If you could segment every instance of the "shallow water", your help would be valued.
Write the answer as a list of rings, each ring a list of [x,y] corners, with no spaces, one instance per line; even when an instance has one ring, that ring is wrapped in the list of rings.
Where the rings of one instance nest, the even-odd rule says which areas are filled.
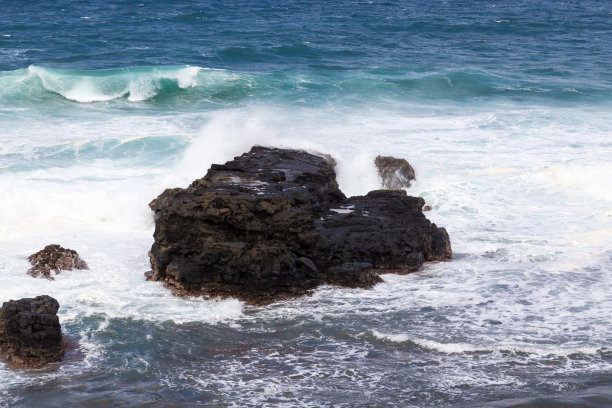
[[[612,115],[611,12],[606,2],[497,4],[488,2],[344,2],[330,6],[297,1],[260,6],[242,2],[172,5],[107,3],[104,7],[66,1],[49,5],[5,6],[0,22],[0,300],[48,294],[58,299],[63,333],[78,344],[63,363],[37,371],[9,371],[0,363],[0,406],[232,406],[603,407],[612,406]],[[235,300],[209,301],[173,297],[160,284],[144,281],[154,224],[147,204],[167,187],[184,186],[204,174],[211,163],[222,163],[256,144],[301,148],[330,153],[338,159],[338,181],[347,195],[363,194],[380,186],[372,161],[378,153],[407,158],[416,170],[417,181],[408,193],[423,196],[432,209],[426,216],[449,231],[454,251],[452,262],[431,264],[407,276],[383,275],[384,282],[369,291],[323,286],[310,297],[253,308]],[[51,242],[78,250],[92,270],[66,271],[49,281],[29,277],[27,257]]]

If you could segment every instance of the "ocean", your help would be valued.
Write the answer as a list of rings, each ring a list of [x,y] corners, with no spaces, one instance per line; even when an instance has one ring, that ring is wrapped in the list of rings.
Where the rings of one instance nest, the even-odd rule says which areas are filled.
[[[312,2],[303,0],[265,1],[90,2],[61,0],[50,2],[2,2],[0,14],[0,301],[47,294],[58,299],[63,333],[74,345],[63,362],[38,370],[10,370],[0,361],[0,407],[262,407],[612,407],[612,5],[611,1],[452,0]],[[388,274],[371,290],[321,286],[313,295],[263,306],[248,306],[238,301],[175,297],[158,282],[145,281],[154,224],[148,203],[167,187],[183,187],[205,174],[211,163],[223,163],[256,144],[329,153],[336,158],[339,187],[348,195],[360,195],[381,187],[373,161],[378,154],[407,158],[418,177],[407,193],[423,197],[432,208],[425,216],[449,232],[454,253],[451,262],[427,264],[418,272],[402,276]],[[52,242],[77,250],[91,270],[64,271],[52,281],[29,277],[27,257]]]

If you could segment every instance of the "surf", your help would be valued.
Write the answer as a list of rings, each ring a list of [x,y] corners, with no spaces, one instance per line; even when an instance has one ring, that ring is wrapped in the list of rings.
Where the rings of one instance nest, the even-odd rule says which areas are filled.
[[[407,66],[391,72],[386,68],[354,69],[350,70],[318,69],[307,73],[298,69],[288,69],[269,72],[236,71],[188,65],[166,66],[140,66],[93,70],[62,69],[31,65],[17,70],[0,72],[0,112],[9,111],[37,102],[41,104],[73,103],[82,104],[124,102],[134,106],[144,103],[150,105],[169,102],[179,106],[193,105],[203,107],[208,103],[223,104],[252,100],[301,105],[321,104],[333,100],[364,100],[370,103],[389,100],[404,101],[442,100],[450,102],[477,101],[486,99],[513,100],[520,98],[530,98],[536,101],[570,102],[580,100],[609,100],[609,91],[587,86],[573,87],[553,79],[545,81],[527,76],[516,78],[479,70],[449,70],[417,72]]]
[[[189,89],[207,90],[211,93],[218,92],[235,81],[237,76],[218,70],[186,65],[182,66],[153,66],[131,67],[97,70],[81,70],[49,68],[30,64],[29,68],[0,72],[0,102],[15,99],[35,100],[52,95],[58,96],[65,100],[80,103],[105,102],[122,99],[131,102],[149,101],[161,96],[176,94]]]

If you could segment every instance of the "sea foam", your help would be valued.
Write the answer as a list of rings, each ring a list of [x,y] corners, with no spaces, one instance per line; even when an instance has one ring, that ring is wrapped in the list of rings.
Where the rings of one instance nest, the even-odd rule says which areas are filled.
[[[427,339],[415,337],[405,334],[382,333],[376,330],[371,330],[374,337],[396,343],[412,343],[424,349],[449,354],[502,352],[531,354],[544,357],[552,355],[563,356],[567,356],[579,354],[590,355],[597,354],[606,350],[605,348],[593,347],[578,347],[552,346],[537,346],[525,344],[513,344],[513,343],[489,345],[478,345],[462,342],[448,343]]]

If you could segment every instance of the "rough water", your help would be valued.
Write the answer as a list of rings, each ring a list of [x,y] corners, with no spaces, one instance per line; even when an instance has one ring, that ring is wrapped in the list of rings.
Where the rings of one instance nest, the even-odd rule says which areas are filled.
[[[208,406],[612,407],[612,7],[609,2],[484,2],[450,1],[317,3],[293,0],[284,2],[87,3],[72,1],[4,5],[0,18],[0,301],[48,294],[59,300],[62,331],[75,345],[63,363],[32,371],[7,370],[0,361],[0,407],[95,406],[165,407]],[[379,153],[406,158],[416,170],[417,181],[408,193],[423,196],[432,209],[426,216],[449,231],[455,256],[451,262],[432,264],[407,276],[383,275],[384,282],[369,290],[322,287],[311,296],[258,308],[233,300],[177,299],[159,284],[145,281],[154,222],[147,204],[167,187],[184,186],[204,174],[211,163],[222,163],[255,144],[308,149],[332,154],[338,161],[338,181],[346,195],[363,194],[380,186],[372,160]],[[27,257],[51,242],[75,249],[92,268],[88,271],[65,271],[51,281],[29,277]]]

